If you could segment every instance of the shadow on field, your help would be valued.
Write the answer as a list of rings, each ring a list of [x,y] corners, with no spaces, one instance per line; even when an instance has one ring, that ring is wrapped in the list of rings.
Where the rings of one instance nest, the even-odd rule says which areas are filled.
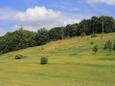
[[[110,57],[106,58],[108,57],[104,58],[100,58],[100,60],[104,60],[115,61],[115,58],[111,57],[113,58]]]

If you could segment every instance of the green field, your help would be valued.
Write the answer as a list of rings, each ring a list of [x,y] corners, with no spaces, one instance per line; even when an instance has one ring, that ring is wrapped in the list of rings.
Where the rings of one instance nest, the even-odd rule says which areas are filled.
[[[105,34],[102,39],[101,35],[99,35],[95,38],[91,38],[90,36],[82,37],[84,38],[79,37],[51,42],[43,46],[41,46],[20,50],[15,52],[11,52],[0,56],[0,86],[115,86],[115,52],[113,51],[112,51],[110,56],[108,51],[103,51],[102,47],[107,40],[115,40],[115,33],[111,33],[109,34]],[[49,61],[47,65],[40,65],[40,57],[44,55],[47,56]],[[99,46],[99,51],[94,55],[92,52],[92,47],[94,46],[89,43],[93,42]],[[15,60],[14,58],[16,54],[21,54],[27,56],[23,59],[19,60]]]

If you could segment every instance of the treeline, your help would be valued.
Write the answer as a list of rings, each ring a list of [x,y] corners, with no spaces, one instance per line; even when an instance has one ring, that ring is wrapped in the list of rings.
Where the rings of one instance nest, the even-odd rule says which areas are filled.
[[[49,30],[48,30],[44,28],[38,30],[38,32],[33,32],[25,30],[23,30],[23,28],[20,29],[14,32],[9,32],[3,36],[1,37],[0,38],[0,54],[6,53],[10,51],[13,51],[26,48],[29,47],[37,46],[45,44],[51,41],[60,39],[69,38],[76,36],[80,36],[82,33],[87,35],[99,33],[106,33],[115,32],[115,21],[113,17],[107,16],[102,16],[98,17],[94,16],[90,19],[85,19],[80,22],[81,23],[71,24],[72,25],[68,24],[67,26],[63,27],[56,27]]]

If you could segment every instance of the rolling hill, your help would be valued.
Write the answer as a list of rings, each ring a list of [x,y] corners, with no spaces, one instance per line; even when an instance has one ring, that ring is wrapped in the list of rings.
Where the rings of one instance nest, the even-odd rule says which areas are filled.
[[[103,38],[102,39],[101,35],[97,35],[97,37],[93,38],[91,38],[91,36],[80,37],[76,37],[68,39],[60,40],[51,42],[45,45],[41,46],[24,49],[18,51],[12,52],[6,54],[0,55],[0,86],[115,86],[115,53],[113,50],[109,56],[110,51],[105,51],[102,49],[104,45],[105,41],[109,40],[114,41],[115,39],[115,33],[111,33],[107,34],[104,34]],[[40,65],[40,60],[41,56],[47,56],[48,58],[48,64],[46,65]],[[14,58],[16,54],[20,54],[26,56],[26,57],[20,60],[15,60]],[[99,51],[95,54],[94,55],[91,48],[95,45],[99,46],[98,47]],[[94,45],[90,45],[93,41]]]

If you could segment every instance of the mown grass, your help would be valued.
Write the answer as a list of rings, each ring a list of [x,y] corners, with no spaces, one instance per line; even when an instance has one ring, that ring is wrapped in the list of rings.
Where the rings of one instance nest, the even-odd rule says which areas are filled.
[[[115,51],[111,52],[111,55],[108,55],[109,51],[103,51],[103,46],[106,40],[115,40],[115,33],[111,33],[109,34],[105,34],[103,38],[102,39],[100,34],[95,38],[90,38],[90,36],[82,37],[84,38],[78,37],[62,40],[52,42],[45,45],[26,49],[20,50],[15,52],[11,52],[0,56],[0,86],[115,86]],[[42,55],[47,56],[49,61],[47,65],[40,65],[40,59]],[[92,53],[92,49],[93,45],[89,44],[93,41],[99,48],[99,50],[95,55]],[[15,60],[15,55],[16,55],[19,54],[26,56],[27,57],[20,60]]]

